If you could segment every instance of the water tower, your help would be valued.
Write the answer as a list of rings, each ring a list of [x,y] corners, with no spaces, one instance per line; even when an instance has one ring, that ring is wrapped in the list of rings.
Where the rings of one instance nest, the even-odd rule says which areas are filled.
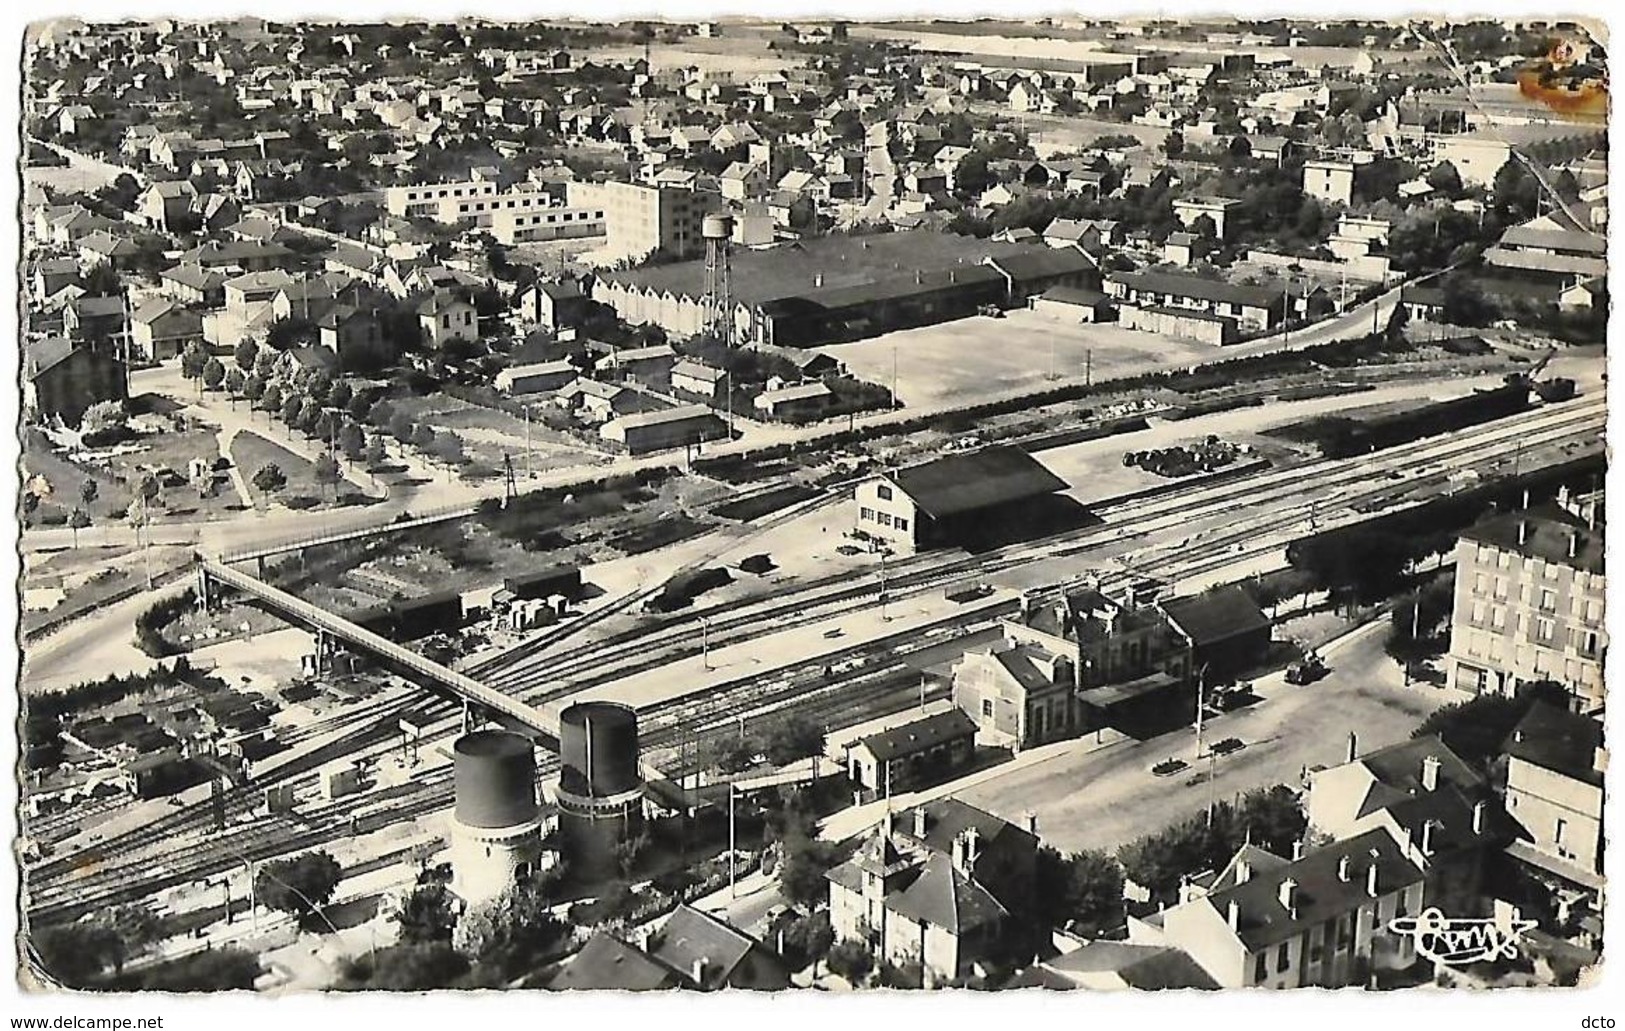
[[[729,257],[731,239],[735,221],[731,214],[720,213],[705,216],[702,222],[702,237],[705,248],[705,279],[704,308],[705,330],[730,346],[734,343],[731,311]]]
[[[569,862],[579,870],[613,866],[613,847],[642,831],[644,783],[640,770],[637,716],[632,708],[616,703],[590,700],[567,707],[560,716],[561,773],[556,794],[563,851]]]
[[[540,811],[536,788],[536,767],[532,742],[519,734],[493,729],[465,734],[454,743],[455,804],[449,839],[453,892],[472,906],[495,898],[532,871],[541,853]]]

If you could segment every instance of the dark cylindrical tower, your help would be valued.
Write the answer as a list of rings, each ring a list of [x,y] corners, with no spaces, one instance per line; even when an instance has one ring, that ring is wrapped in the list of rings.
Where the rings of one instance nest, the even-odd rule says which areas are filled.
[[[642,778],[638,767],[639,751],[637,717],[634,709],[617,703],[590,700],[570,706],[561,713],[561,789],[573,795],[596,800],[642,789]]]
[[[559,811],[559,825],[567,858],[579,869],[588,870],[612,865],[614,845],[639,833],[643,824],[643,779],[640,771],[636,712],[625,705],[592,700],[567,707],[560,715],[561,774],[556,795]]]
[[[469,903],[479,903],[499,896],[535,866],[540,854],[540,815],[536,786],[536,767],[531,740],[504,730],[483,730],[464,735],[454,743],[455,804],[449,837],[453,891]]]

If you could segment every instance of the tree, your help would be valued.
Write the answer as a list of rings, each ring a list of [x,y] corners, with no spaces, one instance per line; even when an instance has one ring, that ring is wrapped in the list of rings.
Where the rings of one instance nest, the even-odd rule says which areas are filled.
[[[339,977],[334,987],[342,991],[427,991],[452,987],[471,970],[471,965],[467,957],[453,948],[447,941],[403,943],[366,953],[342,963]]]
[[[147,969],[136,975],[132,990],[181,993],[251,990],[262,973],[261,963],[254,953],[236,946],[225,946],[210,949]]]
[[[262,389],[258,407],[271,412],[281,412],[284,401],[281,386],[275,383],[266,383]]]
[[[1471,327],[1484,326],[1494,319],[1495,311],[1491,303],[1477,283],[1465,275],[1453,272],[1445,277],[1441,285],[1442,301],[1441,305],[1445,321],[1457,325]]]
[[[81,484],[79,495],[86,509],[96,500],[99,493],[99,485],[95,479],[87,477]]]
[[[375,467],[380,465],[386,460],[387,454],[382,434],[376,432],[368,438],[364,459],[368,467]]]
[[[91,524],[91,517],[81,508],[75,507],[71,513],[68,523],[73,532],[73,546],[77,549],[77,534],[80,529],[88,528]]]
[[[1167,135],[1161,145],[1161,149],[1168,158],[1173,159],[1180,157],[1183,153],[1185,148],[1185,141],[1182,133],[1177,130],[1171,130]]]
[[[224,364],[217,357],[210,357],[202,370],[202,380],[206,388],[211,391],[219,389],[225,380],[226,372]]]
[[[388,424],[391,435],[404,444],[412,442],[415,425],[411,419],[403,412],[398,412],[391,415]]]
[[[419,449],[426,452],[432,452],[436,444],[437,435],[433,428],[425,423],[419,423],[412,429],[410,442]]]
[[[794,969],[800,969],[825,958],[834,942],[834,934],[827,911],[820,911],[811,915],[797,918],[783,929],[783,951]]]
[[[311,926],[321,915],[321,908],[332,896],[342,876],[342,871],[336,860],[326,851],[315,851],[294,858],[268,862],[261,867],[252,886],[257,903],[295,915],[301,927]],[[283,474],[273,466],[265,466],[255,477],[255,485],[265,489],[259,482],[266,470],[274,470],[278,478]]]
[[[333,386],[333,380],[331,374],[320,368],[315,368],[308,373],[303,384],[305,395],[319,404],[325,402]]]
[[[367,421],[373,403],[363,394],[355,393],[345,406],[346,413],[355,421]]]
[[[184,379],[199,380],[203,376],[205,368],[210,360],[210,356],[200,342],[193,341],[184,350],[181,356],[181,369]]]
[[[1522,685],[1513,697],[1494,694],[1482,694],[1466,701],[1443,706],[1428,716],[1412,733],[1413,738],[1436,736],[1456,755],[1470,764],[1488,766],[1502,754],[1507,739],[1536,703],[1542,703],[1564,709],[1570,709],[1571,697],[1563,685],[1550,681],[1538,681]]]
[[[253,339],[243,339],[234,350],[234,360],[237,366],[246,373],[255,370],[260,353],[259,345]]]
[[[311,431],[316,438],[325,441],[333,441],[343,424],[343,417],[339,412],[325,409],[318,409],[312,425]]]
[[[113,400],[96,402],[88,407],[81,418],[80,429],[83,434],[105,440],[112,440],[122,438],[127,430],[129,417],[122,402]]]
[[[289,392],[282,400],[280,416],[283,422],[291,429],[297,427],[304,401],[297,393]]]
[[[337,380],[331,386],[325,399],[327,406],[337,409],[343,410],[347,409],[354,397],[353,387],[345,380]]]
[[[319,485],[323,488],[324,492],[342,480],[342,475],[337,461],[330,453],[323,451],[314,462],[313,474]]]
[[[790,901],[810,906],[827,897],[828,887],[825,875],[834,865],[837,854],[834,844],[809,836],[798,829],[785,838],[783,845],[783,861],[780,873],[781,892]]]
[[[1116,859],[1103,852],[1088,850],[1066,855],[1048,846],[1041,846],[1037,856],[1035,896],[1043,902],[1045,918],[1061,926],[1069,926],[1083,936],[1093,938],[1122,926],[1126,918],[1123,897],[1124,873]]]
[[[468,910],[458,920],[453,939],[455,947],[473,958],[482,970],[503,983],[530,971],[557,953],[569,937],[570,927],[552,915],[551,908],[557,901],[552,892],[557,882],[547,879],[533,879],[514,886],[496,900]],[[624,893],[625,885],[616,886]]]
[[[400,929],[401,941],[407,943],[451,942],[456,919],[447,889],[444,884],[419,885],[401,901],[393,916]]]
[[[364,432],[358,423],[346,421],[338,431],[338,444],[348,459],[353,462],[361,457],[366,442]]]
[[[612,853],[623,880],[630,880],[637,863],[649,844],[650,840],[647,832],[640,832],[638,835],[626,838],[612,846]]]
[[[821,726],[805,715],[793,714],[774,723],[763,741],[761,750],[773,764],[781,766],[824,752],[825,736]]]
[[[953,174],[955,192],[964,197],[976,197],[992,186],[995,180],[990,171],[987,155],[979,150],[973,150],[958,161]]]
[[[1296,795],[1288,788],[1279,787],[1251,792],[1243,797],[1239,806],[1224,801],[1213,806],[1211,821],[1205,812],[1119,848],[1117,858],[1127,876],[1164,899],[1173,896],[1182,877],[1194,871],[1221,869],[1247,840],[1278,855],[1290,854],[1293,844],[1301,839],[1308,825]]]
[[[248,382],[248,378],[241,368],[233,367],[227,373],[225,383],[226,388],[232,395],[234,399],[243,395]]]
[[[393,427],[396,414],[394,407],[387,400],[379,399],[371,404],[366,412],[365,419],[369,424],[380,428]]]
[[[1451,198],[1458,198],[1464,189],[1459,172],[1453,163],[1445,161],[1436,165],[1426,176],[1426,182],[1434,191]]]
[[[67,987],[82,988],[90,984],[110,966],[122,963],[126,954],[124,944],[114,929],[103,922],[91,920],[59,925],[50,925],[32,929],[28,936],[28,942],[46,972]]]
[[[875,965],[874,955],[867,944],[857,939],[847,939],[836,944],[830,949],[827,958],[827,964],[830,971],[842,977],[855,986],[862,984],[874,969]]]
[[[251,482],[256,489],[264,493],[273,494],[282,490],[287,484],[287,477],[276,463],[267,463],[254,473]]]

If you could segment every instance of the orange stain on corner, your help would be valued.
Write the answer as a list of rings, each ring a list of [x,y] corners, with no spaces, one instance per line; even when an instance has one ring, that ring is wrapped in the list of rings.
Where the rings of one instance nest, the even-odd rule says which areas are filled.
[[[1573,44],[1566,40],[1557,42],[1543,59],[1539,59],[1518,71],[1516,78],[1520,93],[1525,98],[1542,105],[1559,115],[1577,120],[1605,120],[1608,113],[1608,79],[1606,75],[1582,78],[1569,72],[1578,65],[1578,54]]]

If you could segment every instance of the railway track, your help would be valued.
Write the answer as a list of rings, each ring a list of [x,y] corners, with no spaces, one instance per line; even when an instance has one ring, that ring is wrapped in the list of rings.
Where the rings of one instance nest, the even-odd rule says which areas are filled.
[[[916,646],[864,645],[845,650],[843,661],[854,662],[854,675],[833,681],[823,676],[824,656],[766,677],[753,677],[698,695],[671,699],[642,709],[644,747],[651,753],[681,751],[686,743],[706,743],[730,732],[737,714],[803,713],[836,729],[906,706],[918,697],[918,673],[899,658],[939,642],[932,640]],[[285,825],[225,831],[229,840],[206,842],[182,865],[138,873],[135,854],[156,843],[205,830],[211,817],[206,803],[98,845],[105,855],[116,849],[135,861],[113,865],[106,858],[73,856],[41,864],[28,872],[30,912],[37,920],[62,918],[240,865],[239,854],[258,860],[324,844],[348,833],[348,817],[364,800],[343,800],[310,815],[329,820],[319,828],[304,827],[290,836]],[[1370,476],[1373,466],[1438,466],[1433,472],[1410,479],[1418,490],[1448,481],[1451,460],[1515,439],[1528,451],[1568,439],[1602,421],[1600,406],[1575,404],[1548,412],[1535,429],[1521,423],[1451,442],[1392,449],[1356,460],[1314,490],[1336,494]],[[1259,544],[1259,536],[1291,531],[1317,503],[1284,496],[1263,522],[1255,509],[1232,529],[1177,548],[1175,555],[1135,563],[1135,575],[1176,572],[1186,578],[1280,548],[1278,540]],[[1122,519],[1125,512],[1154,517],[1159,526],[1232,513],[1243,495],[1258,505],[1256,476],[1192,498],[1171,495],[1109,509]],[[1086,532],[1001,550],[990,562],[997,568],[1153,537],[1154,528],[1098,540],[1100,527]],[[448,806],[453,798],[450,781],[427,778],[381,812],[394,820],[405,819]],[[898,592],[923,593],[987,568],[987,555],[932,564],[910,575]],[[376,737],[367,741],[365,728],[342,740],[354,751],[376,746],[393,732],[393,715],[421,701],[382,701],[365,713]],[[1335,501],[1344,512],[1393,488],[1387,479]],[[1306,467],[1258,475],[1285,488],[1301,485]],[[228,799],[228,821],[251,809],[251,799]],[[456,732],[456,719],[448,719],[429,736],[434,741]],[[735,617],[759,627],[767,618],[760,607]],[[557,758],[545,757],[538,767],[542,776],[557,770]],[[873,593],[839,591],[838,603]],[[807,602],[765,608],[804,612]],[[593,655],[612,645],[596,643],[584,655]],[[673,773],[693,773],[680,758]],[[559,696],[581,690],[581,683],[570,683]],[[653,666],[678,658],[668,650]],[[333,720],[358,719],[352,713],[334,715]],[[627,675],[623,668],[607,679]]]

